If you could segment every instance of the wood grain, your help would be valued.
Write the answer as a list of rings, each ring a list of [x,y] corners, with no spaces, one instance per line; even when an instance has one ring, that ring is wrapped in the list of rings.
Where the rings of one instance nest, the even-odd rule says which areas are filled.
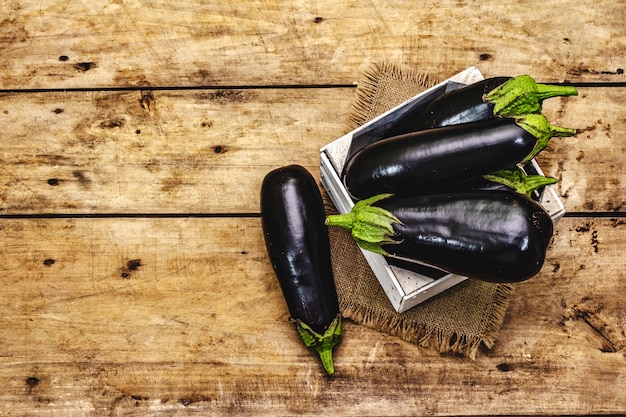
[[[408,1],[184,1],[94,0],[81,2],[13,0],[3,3],[0,23],[0,265],[0,416],[47,416],[338,415],[623,415],[626,374],[625,163],[626,9],[622,1]],[[565,81],[582,83],[579,96],[545,101],[545,113],[553,124],[577,128],[576,137],[554,139],[538,159],[545,172],[560,179],[557,189],[570,215],[560,221],[541,274],[517,286],[495,348],[481,351],[475,361],[427,350],[351,322],[345,323],[345,338],[335,354],[336,377],[325,377],[314,354],[303,347],[288,319],[288,313],[266,255],[258,213],[258,189],[263,176],[274,167],[298,162],[318,176],[318,149],[344,133],[356,83],[370,64],[385,61],[406,65],[444,78],[475,64],[485,76],[529,74],[544,82]]]
[[[332,379],[324,376],[314,355],[303,347],[288,320],[288,312],[263,248],[260,221],[256,218],[187,218],[175,219],[3,219],[0,224],[4,238],[0,261],[3,280],[0,293],[0,412],[11,416],[76,415],[192,415],[199,412],[213,415],[292,414],[409,415],[617,413],[622,410],[626,370],[625,303],[626,279],[621,250],[625,245],[626,225],[622,219],[566,218],[559,225],[545,265],[539,276],[517,286],[500,338],[493,350],[480,352],[476,361],[439,354],[348,322],[344,340],[335,354],[337,373]]]
[[[264,175],[275,167],[296,163],[305,166],[317,176],[319,169],[319,149],[345,132],[355,90],[343,88],[305,89],[250,89],[183,91],[8,94],[0,96],[0,120],[12,128],[0,132],[0,214],[65,213],[258,213],[258,191]],[[626,109],[622,99],[625,89],[614,87],[580,88],[580,96],[546,100],[545,113],[553,124],[576,128],[579,133],[572,138],[554,138],[539,158],[542,169],[560,180],[557,188],[569,212],[618,212],[624,210],[626,191],[626,166],[623,156],[626,152]],[[152,97],[142,106],[142,96]]]
[[[263,175],[277,166],[299,163],[314,171],[319,170],[319,148],[342,134],[353,94],[353,89],[277,89],[273,90],[211,90],[196,92],[151,92],[150,108],[140,106],[141,92],[114,92],[25,95],[7,95],[1,98],[0,115],[12,129],[1,133],[0,194],[3,213],[56,213],[97,212],[101,213],[226,212],[258,212],[258,192]]]
[[[578,134],[573,138],[554,138],[547,149],[536,158],[548,175],[558,178],[557,191],[562,198],[568,211],[583,212],[624,212],[626,208],[626,145],[622,126],[626,126],[626,111],[618,110],[624,88],[579,88],[579,96],[570,100],[563,98],[545,101],[545,113],[552,123],[575,128]]]
[[[622,3],[609,0],[497,2],[493,1],[473,2],[450,0],[432,2],[400,0],[386,2],[316,1],[271,2],[260,0],[241,2],[138,1],[132,0],[73,2],[56,0],[44,2],[13,1],[6,5],[0,25],[0,55],[4,63],[0,76],[0,89],[112,87],[117,86],[269,85],[352,84],[370,63],[385,60],[406,63],[427,71],[436,71],[447,76],[469,66],[479,64],[491,75],[517,75],[517,71],[529,71],[543,81],[624,81],[624,51],[626,47],[625,11]]]

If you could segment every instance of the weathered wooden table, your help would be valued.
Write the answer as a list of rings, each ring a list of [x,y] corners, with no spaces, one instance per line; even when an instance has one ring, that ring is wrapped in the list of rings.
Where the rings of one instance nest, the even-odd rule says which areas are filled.
[[[12,1],[3,2],[0,29],[0,338],[0,414],[8,416],[379,415],[626,414],[626,162],[626,11],[624,0],[486,1],[214,1]],[[569,82],[579,86],[579,98],[546,102],[546,111],[555,124],[578,128],[577,137],[554,140],[539,160],[546,173],[561,179],[557,187],[569,214],[560,222],[542,273],[517,287],[495,348],[481,351],[475,360],[433,352],[347,321],[344,340],[335,354],[337,375],[325,378],[316,359],[299,343],[265,252],[258,214],[260,181],[271,168],[297,162],[318,176],[318,148],[344,133],[356,82],[369,64],[387,60],[446,77],[474,64],[487,76],[529,73],[542,82]]]

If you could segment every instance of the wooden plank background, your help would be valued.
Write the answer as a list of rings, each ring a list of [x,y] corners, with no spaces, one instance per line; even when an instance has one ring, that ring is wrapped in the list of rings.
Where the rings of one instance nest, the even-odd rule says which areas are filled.
[[[302,347],[292,327],[287,324],[288,313],[265,256],[260,225],[256,219],[226,218],[144,219],[19,219],[2,222],[5,249],[0,321],[3,332],[0,382],[3,387],[2,402],[6,415],[82,415],[87,412],[108,415],[208,412],[218,415],[267,413],[273,415],[308,414],[319,407],[327,414],[376,415],[463,414],[463,410],[494,414],[553,414],[618,412],[623,405],[625,309],[626,280],[605,275],[622,267],[626,226],[623,220],[566,218],[560,223],[543,273],[518,287],[495,349],[481,352],[476,361],[434,353],[347,321],[344,340],[336,352],[336,377],[324,378],[316,358]]]
[[[280,89],[252,89],[150,92],[150,107],[142,106],[142,91],[14,93],[0,96],[0,117],[11,130],[12,140],[0,142],[1,153],[14,156],[6,160],[0,170],[1,197],[0,214],[85,213],[255,213],[259,211],[258,192],[263,176],[272,168],[293,163],[301,164],[317,174],[319,170],[319,148],[345,133],[354,90],[345,88]],[[557,187],[569,212],[618,212],[624,209],[625,177],[616,173],[625,172],[626,141],[622,140],[626,127],[620,88],[600,88],[582,87],[578,96],[545,101],[545,114],[553,124],[576,128],[580,134],[570,138],[553,138],[548,150],[540,155],[539,162],[546,173],[562,180]]]
[[[484,73],[514,74],[531,66],[533,75],[552,81],[624,81],[623,52],[626,48],[625,12],[623,1],[503,1],[422,1],[398,0],[363,3],[354,1],[322,2],[252,0],[244,3],[229,1],[205,2],[124,0],[79,2],[14,0],[7,4],[0,30],[0,39],[5,67],[0,82],[5,88],[51,88],[131,86],[315,85],[355,83],[371,61],[392,60],[448,76],[467,66],[479,64]]]
[[[144,2],[129,0],[76,2],[12,0],[4,3],[0,27],[0,250],[0,415],[14,416],[352,415],[537,415],[620,414],[626,412],[626,302],[625,231],[626,77],[626,4],[622,1],[371,1]],[[445,77],[474,64],[487,76],[529,73],[540,81],[576,83],[580,96],[546,101],[546,115],[555,124],[577,128],[578,136],[554,139],[538,160],[546,173],[561,179],[557,187],[569,214],[559,224],[543,271],[529,282],[518,284],[495,348],[481,351],[475,361],[430,351],[350,322],[336,355],[337,376],[326,379],[314,357],[298,341],[265,252],[258,214],[259,183],[273,167],[297,162],[318,176],[318,148],[344,133],[356,83],[371,64],[386,60]]]

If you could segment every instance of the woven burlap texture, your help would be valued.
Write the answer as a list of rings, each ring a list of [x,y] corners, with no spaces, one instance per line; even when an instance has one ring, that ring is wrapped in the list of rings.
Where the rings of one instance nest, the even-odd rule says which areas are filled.
[[[453,352],[474,359],[481,345],[487,348],[493,347],[505,316],[512,289],[512,285],[487,283],[474,280],[467,280],[403,313],[397,314],[359,249],[347,231],[337,228],[329,228],[334,272],[342,315],[360,324],[440,352]],[[364,73],[357,87],[356,98],[350,113],[348,131],[352,130],[438,82],[432,75],[421,73],[405,66],[385,62],[373,65]],[[329,213],[335,212],[334,206],[327,204]]]

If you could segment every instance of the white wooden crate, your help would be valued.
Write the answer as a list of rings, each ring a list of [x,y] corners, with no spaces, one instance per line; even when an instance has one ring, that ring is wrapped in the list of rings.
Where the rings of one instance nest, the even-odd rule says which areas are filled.
[[[341,180],[341,174],[352,140],[356,137],[391,124],[400,116],[409,110],[429,101],[445,92],[484,79],[478,68],[471,67],[463,71],[402,103],[349,133],[324,146],[320,151],[321,182],[339,212],[346,213],[350,211],[354,204]],[[399,314],[465,280],[467,277],[449,273],[431,266],[425,266],[422,271],[418,272],[389,264],[384,256],[365,250],[361,250],[394,308]],[[562,217],[565,211],[562,203],[552,186],[547,186],[535,197],[556,223]],[[534,159],[531,163],[531,169],[539,174],[543,174]]]

